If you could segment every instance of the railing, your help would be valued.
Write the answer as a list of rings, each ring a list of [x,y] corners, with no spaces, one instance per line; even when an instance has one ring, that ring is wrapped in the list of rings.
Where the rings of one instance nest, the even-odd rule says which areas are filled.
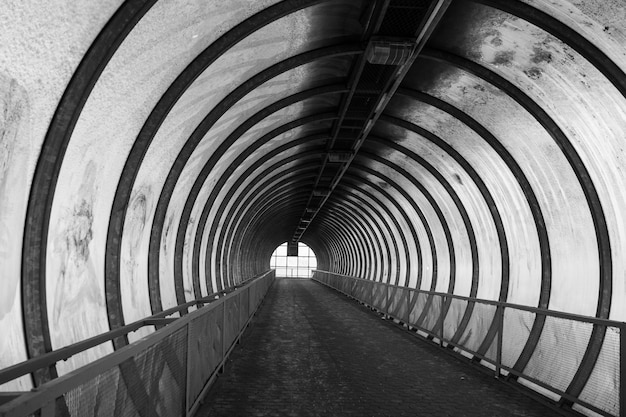
[[[575,411],[590,415],[587,410],[606,416],[626,416],[626,323],[583,316],[513,304],[414,289],[320,271],[314,271],[313,279],[368,305],[385,315],[400,321],[424,336],[463,355],[480,361],[484,365],[494,370],[496,376],[516,379],[521,384],[535,390],[561,404],[569,403]],[[604,333],[602,349],[591,375],[578,397],[569,394],[565,391],[576,374],[593,328]],[[522,353],[531,328],[537,322],[543,322],[543,330],[526,366],[519,370],[516,363]]]
[[[226,293],[216,294],[179,306],[125,327],[22,363],[0,371],[0,384],[48,366],[82,351],[148,325],[155,325],[159,327],[155,332],[108,355],[18,396],[0,407],[0,417],[17,417],[34,415],[43,417],[78,416],[192,416],[232,350],[255,313],[274,279],[274,271],[270,271]],[[183,312],[193,305],[200,307],[196,310],[179,318],[164,318],[178,312]]]

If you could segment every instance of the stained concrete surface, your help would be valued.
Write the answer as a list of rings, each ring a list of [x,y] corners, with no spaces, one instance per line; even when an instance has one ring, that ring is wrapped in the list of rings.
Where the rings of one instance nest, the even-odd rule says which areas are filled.
[[[358,303],[313,281],[300,279],[277,279],[253,323],[228,361],[225,371],[211,389],[196,416],[484,416],[550,416],[558,413],[505,384],[443,352],[388,322]]]

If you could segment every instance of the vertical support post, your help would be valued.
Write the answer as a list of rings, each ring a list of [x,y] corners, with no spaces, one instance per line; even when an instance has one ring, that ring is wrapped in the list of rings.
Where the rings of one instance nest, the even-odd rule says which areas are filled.
[[[496,344],[497,342],[496,351],[496,378],[499,378],[501,376],[502,354],[503,334],[504,312],[505,306],[499,305],[496,310],[496,314],[498,329],[497,337]]]
[[[189,358],[192,347],[191,321],[186,325],[187,331],[187,347],[186,362],[185,366],[186,370],[185,396],[185,414],[188,415],[192,406],[192,401],[190,397],[191,373],[191,362]]]
[[[620,417],[626,417],[626,323],[622,323],[619,329],[619,413]]]
[[[406,295],[406,313],[405,322],[407,326],[407,330],[409,330],[410,324],[409,322],[410,318],[410,301],[411,291],[408,287],[406,290],[407,297]]]
[[[440,346],[443,347],[444,329],[444,324],[445,320],[444,311],[447,299],[447,297],[445,296],[441,296],[440,317]]]
[[[390,293],[390,285],[391,284],[387,283],[385,285],[385,298],[384,311],[387,319],[389,317]]]
[[[226,304],[224,299],[222,297],[223,322],[222,333],[222,372],[224,372],[226,355],[227,351],[226,340]]]

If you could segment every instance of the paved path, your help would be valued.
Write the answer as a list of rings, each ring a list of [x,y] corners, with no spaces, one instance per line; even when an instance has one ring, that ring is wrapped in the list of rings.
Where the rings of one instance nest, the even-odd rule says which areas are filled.
[[[452,416],[554,416],[554,411],[530,399],[509,386],[431,346],[381,318],[365,307],[330,289],[310,280],[277,279],[253,323],[243,336],[242,344],[234,350],[223,374],[212,388],[197,416]]]

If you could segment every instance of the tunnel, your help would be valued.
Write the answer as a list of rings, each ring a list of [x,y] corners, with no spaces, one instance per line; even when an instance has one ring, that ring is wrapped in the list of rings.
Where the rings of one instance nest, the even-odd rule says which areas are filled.
[[[269,277],[272,253],[284,243],[291,252],[304,243],[317,257],[315,278],[358,299],[358,288],[387,291],[384,313],[411,328],[426,322],[448,326],[442,335],[424,330],[424,337],[443,341],[451,349],[573,412],[588,415],[623,415],[625,366],[626,270],[626,4],[619,0],[179,0],[26,1],[4,0],[0,6],[0,258],[2,269],[0,300],[0,374],[98,336],[108,335],[106,341],[58,361],[1,380],[0,392],[33,394],[69,374],[159,334],[173,324],[163,321],[193,315],[203,307],[193,301],[223,298],[261,277]],[[120,331],[153,316],[161,317],[129,332]],[[409,310],[417,305],[425,310],[413,320]],[[393,291],[405,291],[407,304],[393,296]],[[169,319],[161,313],[177,310]]]

